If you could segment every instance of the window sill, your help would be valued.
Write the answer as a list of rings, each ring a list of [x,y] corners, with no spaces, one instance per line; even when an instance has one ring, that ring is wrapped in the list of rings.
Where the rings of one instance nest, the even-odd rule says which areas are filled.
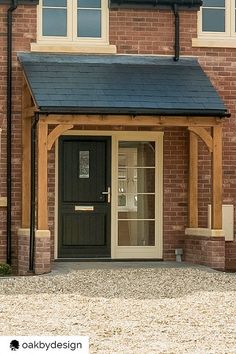
[[[206,228],[186,228],[185,231],[185,235],[191,236],[212,237],[225,237],[225,231],[220,229],[219,230]]]
[[[211,38],[207,37],[209,38],[193,38],[192,41],[192,46],[195,47],[204,47],[223,48],[236,48],[236,37],[218,38]]]
[[[75,43],[65,44],[58,44],[52,43],[54,44],[46,43],[31,43],[31,52],[42,52],[63,53],[76,53],[97,54],[116,54],[117,50],[115,45],[108,45],[104,44],[104,45],[100,44],[96,45],[97,44],[84,45]]]

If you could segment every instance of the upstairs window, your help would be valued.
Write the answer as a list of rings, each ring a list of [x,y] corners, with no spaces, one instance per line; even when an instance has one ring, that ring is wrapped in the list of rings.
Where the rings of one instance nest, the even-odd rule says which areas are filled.
[[[201,9],[199,21],[199,37],[219,37],[217,38],[226,37],[231,37],[235,36],[236,32],[236,25],[235,21],[236,17],[235,15],[236,9],[236,0],[203,0],[203,5]]]
[[[44,42],[48,41],[59,42],[95,42],[108,43],[108,0],[40,0],[38,11],[38,41]]]

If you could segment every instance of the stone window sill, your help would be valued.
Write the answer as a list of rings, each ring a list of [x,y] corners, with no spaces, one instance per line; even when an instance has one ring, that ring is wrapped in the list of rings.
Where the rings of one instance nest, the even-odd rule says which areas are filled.
[[[74,53],[95,54],[116,54],[117,50],[115,45],[105,45],[107,44],[101,45],[102,44],[96,45],[91,44],[89,45],[85,45],[70,43],[72,44],[63,44],[37,43],[31,43],[31,52],[39,52],[60,53]]]
[[[192,41],[192,46],[195,47],[204,47],[223,48],[236,48],[236,37],[216,38],[211,38],[207,37],[209,38],[193,38]]]
[[[225,237],[225,234],[224,230],[219,230],[204,228],[186,228],[185,231],[185,235],[193,236],[214,237]]]

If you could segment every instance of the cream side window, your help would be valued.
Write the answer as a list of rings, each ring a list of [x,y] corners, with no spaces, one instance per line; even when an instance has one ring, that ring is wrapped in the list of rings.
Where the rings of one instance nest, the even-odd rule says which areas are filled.
[[[108,44],[108,0],[40,0],[38,7],[38,35],[37,42],[40,43],[67,44],[77,43],[78,44]]]
[[[193,38],[193,46],[214,47],[236,47],[236,18],[235,14],[236,10],[236,0],[203,0],[203,4],[198,15],[198,38]]]

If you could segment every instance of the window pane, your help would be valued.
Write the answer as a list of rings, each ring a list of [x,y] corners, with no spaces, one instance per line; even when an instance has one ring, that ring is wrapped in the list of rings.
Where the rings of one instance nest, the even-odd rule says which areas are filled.
[[[118,192],[124,194],[129,193],[154,193],[155,191],[155,168],[137,168],[139,169],[133,168],[119,168],[118,187]]]
[[[225,32],[225,10],[215,9],[203,9],[202,20],[202,29],[203,31],[218,32]]]
[[[61,9],[50,9],[44,8],[43,11],[43,36],[67,36],[67,10]]]
[[[85,37],[100,38],[101,36],[101,11],[99,10],[78,10],[78,22],[77,33],[78,37]]]
[[[54,7],[66,7],[67,5],[67,0],[43,0],[43,6]]]
[[[118,211],[118,218],[121,219],[155,219],[155,195],[144,195],[140,194],[138,195],[126,195],[126,200],[130,198],[129,206],[127,206],[123,208]]]
[[[118,224],[118,245],[121,246],[155,246],[155,223],[156,222],[152,221],[130,220],[128,221],[119,221]]]
[[[203,0],[203,6],[208,7],[225,7],[225,0]]]
[[[128,142],[124,141],[119,143],[119,166],[132,167],[148,167],[155,166],[155,143],[153,142]]]
[[[77,2],[77,6],[80,8],[101,8],[101,0],[78,0]]]

